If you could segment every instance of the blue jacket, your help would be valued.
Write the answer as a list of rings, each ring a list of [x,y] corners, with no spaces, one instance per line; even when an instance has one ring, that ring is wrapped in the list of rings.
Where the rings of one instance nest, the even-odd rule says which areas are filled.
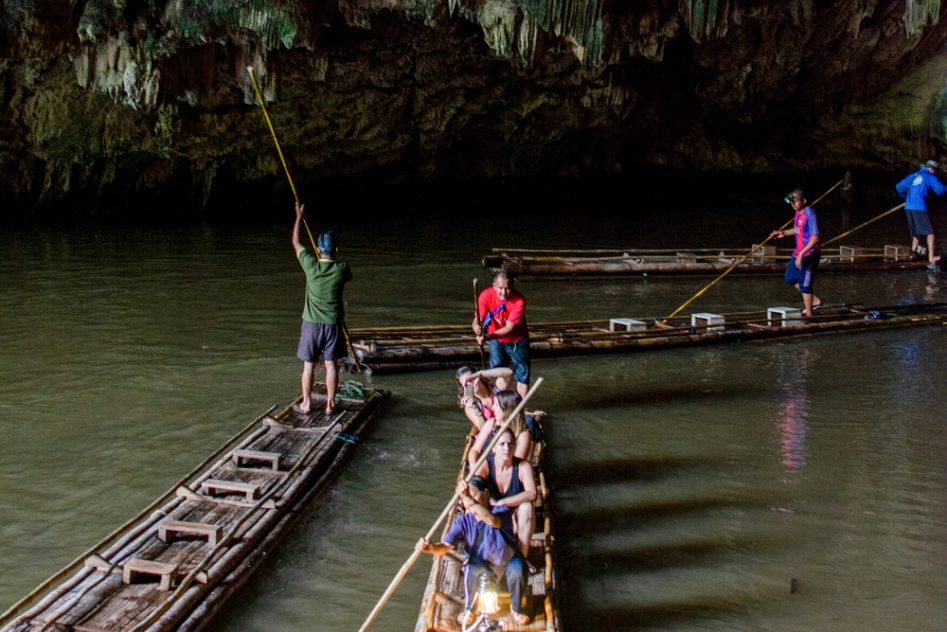
[[[938,195],[944,195],[947,191],[947,186],[925,168],[918,171],[908,176],[896,185],[896,190],[906,201],[905,210],[927,211],[927,198],[931,191]]]

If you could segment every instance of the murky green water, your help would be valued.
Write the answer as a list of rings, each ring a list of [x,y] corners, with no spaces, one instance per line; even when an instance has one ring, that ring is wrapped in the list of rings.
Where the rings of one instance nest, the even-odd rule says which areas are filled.
[[[566,629],[942,631],[947,620],[947,428],[945,424],[947,331],[939,328],[535,363],[535,374],[546,379],[534,403],[552,414],[550,439]],[[0,608],[5,608],[156,498],[215,448],[271,405],[297,396],[300,365],[295,356],[303,278],[289,244],[291,209],[277,223],[233,226],[162,227],[66,226],[4,229],[0,237]],[[393,391],[395,400],[330,494],[318,503],[215,627],[229,632],[356,630],[450,496],[466,423],[457,407],[450,371],[374,378],[374,385]],[[503,204],[478,212],[475,224],[426,208],[425,220],[377,219],[366,227],[346,218],[335,222],[356,277],[347,292],[349,326],[469,323],[473,276],[487,280],[478,260],[493,245],[581,247],[747,246],[787,219],[781,207],[741,201],[737,210],[641,209],[634,223],[624,213],[572,207],[501,223]],[[668,314],[707,283],[706,278],[522,281],[532,321]],[[827,300],[891,305],[904,300],[947,301],[947,279],[924,272],[820,277],[816,291]],[[729,278],[696,302],[693,311],[735,311],[800,302],[779,278]],[[422,559],[400,586],[372,629],[412,630],[429,565]],[[830,236],[885,209],[821,214],[823,233]],[[855,244],[902,243],[901,217],[870,228]]]

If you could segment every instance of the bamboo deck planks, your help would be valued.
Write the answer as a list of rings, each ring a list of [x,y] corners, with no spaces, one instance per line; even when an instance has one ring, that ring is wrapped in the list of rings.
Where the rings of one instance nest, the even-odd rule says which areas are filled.
[[[95,632],[199,630],[218,607],[241,586],[283,536],[310,502],[333,481],[354,443],[338,438],[340,433],[357,437],[367,428],[389,393],[365,388],[363,397],[349,397],[338,404],[340,411],[330,422],[323,415],[301,416],[290,406],[274,417],[257,418],[263,424],[234,448],[251,458],[234,459],[232,451],[204,469],[194,471],[166,496],[165,504],[152,513],[144,512],[54,577],[60,583],[48,582],[1,617],[0,632],[27,632],[39,627]],[[160,525],[171,523],[171,537],[159,538]],[[314,393],[314,400],[325,402],[325,387]],[[272,469],[278,461],[280,472]]]

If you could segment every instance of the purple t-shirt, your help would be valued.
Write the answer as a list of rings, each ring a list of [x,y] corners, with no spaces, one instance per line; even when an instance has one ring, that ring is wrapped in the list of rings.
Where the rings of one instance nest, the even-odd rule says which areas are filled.
[[[497,506],[492,508],[493,513],[501,517],[501,525],[498,529],[479,522],[472,513],[468,513],[454,521],[442,541],[452,546],[462,541],[468,556],[478,557],[490,563],[496,576],[502,576],[506,566],[516,553],[509,543],[517,541],[513,531],[513,515],[507,506]],[[478,550],[473,550],[476,543],[478,531],[481,525],[484,529],[484,535]]]
[[[796,257],[809,241],[812,235],[819,235],[815,211],[811,207],[807,206],[795,214],[793,225],[795,229],[796,246],[792,256]],[[817,244],[803,256],[808,256],[814,252],[818,252],[821,244]]]

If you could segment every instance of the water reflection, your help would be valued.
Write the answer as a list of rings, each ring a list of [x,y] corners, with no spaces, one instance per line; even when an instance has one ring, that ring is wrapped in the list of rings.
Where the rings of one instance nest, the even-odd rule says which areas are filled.
[[[780,433],[780,452],[781,462],[785,469],[784,482],[792,482],[805,466],[808,454],[806,440],[810,403],[808,393],[809,370],[811,365],[819,359],[818,354],[807,348],[782,356],[779,366],[778,387],[781,398],[781,409],[778,416],[778,426]]]

